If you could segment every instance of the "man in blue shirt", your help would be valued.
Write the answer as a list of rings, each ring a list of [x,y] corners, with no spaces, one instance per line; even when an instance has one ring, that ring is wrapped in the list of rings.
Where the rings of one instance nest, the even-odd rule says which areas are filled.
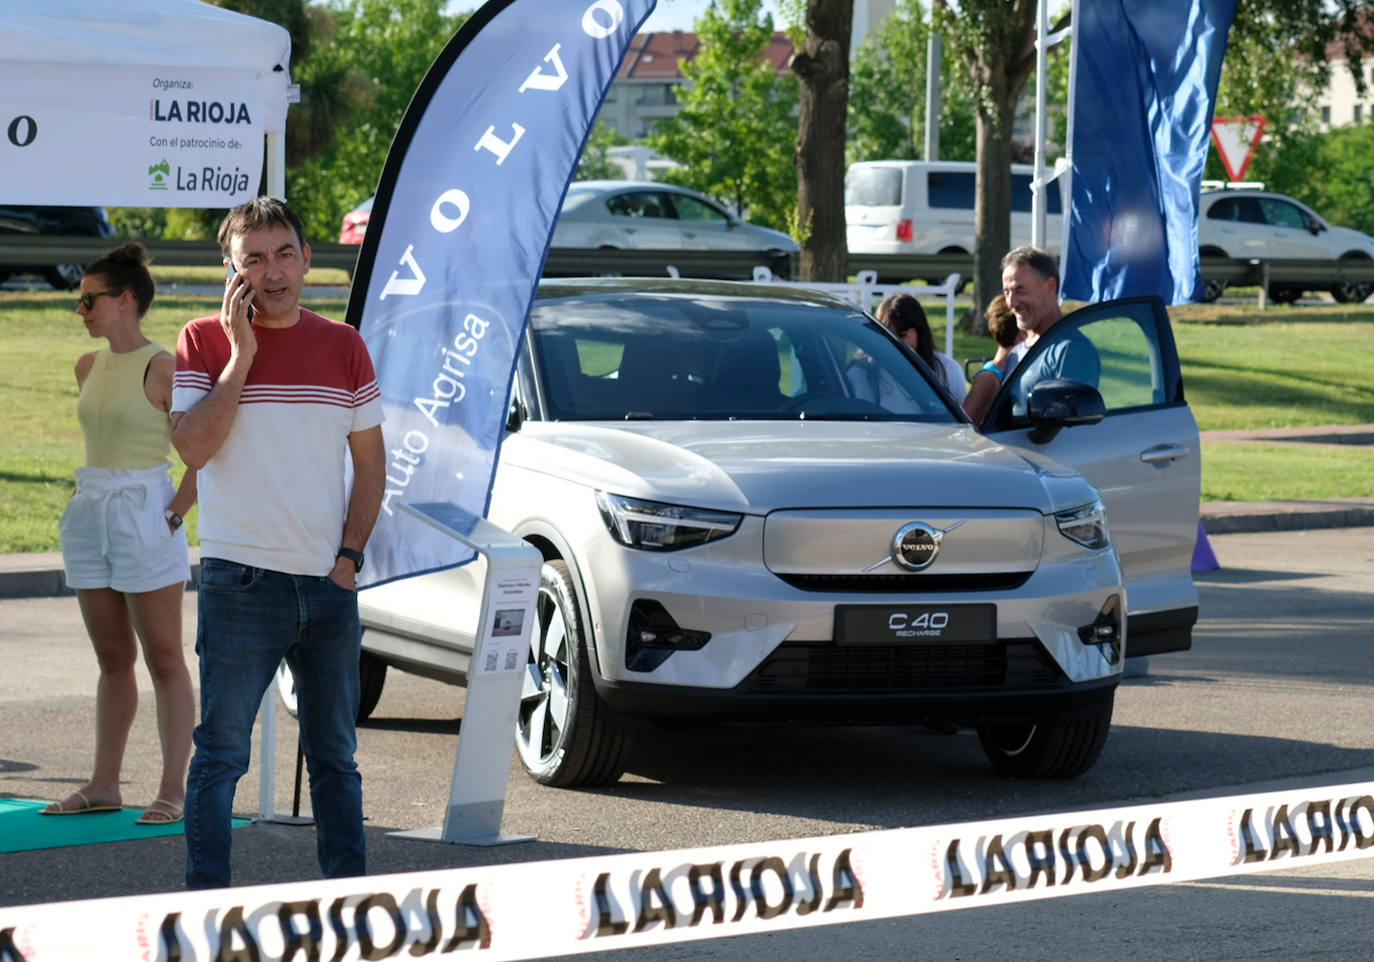
[[[1021,329],[1027,332],[1025,343],[1028,354],[1063,316],[1059,300],[1059,287],[1057,266],[1052,256],[1039,248],[1023,246],[1010,251],[1002,261],[1003,294]],[[1075,331],[1056,342],[1028,362],[1013,388],[1013,410],[1019,416],[1025,414],[1028,393],[1036,384],[1049,379],[1068,379],[1098,388],[1102,366],[1097,350],[1087,337]]]

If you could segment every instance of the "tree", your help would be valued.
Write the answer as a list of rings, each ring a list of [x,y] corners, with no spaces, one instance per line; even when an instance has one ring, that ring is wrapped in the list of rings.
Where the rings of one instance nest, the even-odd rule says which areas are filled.
[[[927,80],[927,48],[931,27],[922,0],[899,0],[895,8],[855,52],[851,66],[850,105],[848,119],[848,162],[886,159],[915,159],[923,156],[925,133],[925,96]],[[971,160],[975,159],[973,100],[967,94],[969,83],[961,60],[944,44],[940,79],[943,87],[939,119],[940,159]]]
[[[575,180],[620,179],[625,175],[621,167],[610,160],[609,149],[616,146],[625,146],[630,143],[629,139],[598,118],[588,138],[580,159],[575,175]]]
[[[343,214],[374,192],[392,140],[412,96],[434,60],[468,15],[445,15],[446,0],[348,0],[333,11],[334,33],[331,43],[317,45],[301,69],[302,88],[323,87],[335,90],[327,122],[334,135],[326,148],[312,155],[305,152],[301,138],[295,141],[299,153],[288,153],[288,195],[306,227],[307,237],[335,240]],[[307,122],[293,107],[288,119],[289,127]],[[312,115],[322,119],[323,107]]]
[[[701,46],[695,58],[681,68],[690,85],[680,92],[681,112],[658,123],[646,143],[685,168],[668,173],[663,179],[721,198],[754,221],[785,229],[794,210],[797,182],[791,155],[797,128],[792,116],[797,100],[796,80],[790,75],[779,75],[764,56],[773,33],[773,18],[762,11],[761,0],[716,0],[695,24]]]
[[[977,184],[975,206],[974,324],[980,324],[984,308],[1001,289],[1000,261],[1010,246],[1011,185],[1010,166],[1013,160],[1012,127],[1016,106],[1035,67],[1035,44],[1037,24],[1037,3],[1033,0],[961,0],[956,10],[947,0],[935,0],[936,25],[944,33],[946,43],[959,54],[969,73],[976,119]]]
[[[808,0],[805,22],[806,36],[804,47],[793,58],[792,69],[801,82],[800,115],[796,141],[797,223],[801,238],[800,276],[803,280],[842,281],[849,275],[844,204],[845,147],[849,85],[849,54],[854,0]]]

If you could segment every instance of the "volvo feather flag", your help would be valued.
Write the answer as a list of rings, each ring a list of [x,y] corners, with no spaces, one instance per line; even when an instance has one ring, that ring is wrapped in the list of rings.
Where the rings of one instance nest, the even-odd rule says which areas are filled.
[[[1154,293],[1175,304],[1200,299],[1202,288],[1196,230],[1201,178],[1207,154],[1215,96],[1236,0],[1092,0],[1075,6],[1071,206],[1069,228],[1062,269],[1062,295],[1087,302]]]
[[[513,367],[561,202],[598,109],[634,34],[655,5],[653,0],[491,0],[472,15],[441,53],[416,92],[397,133],[381,178],[357,267],[347,318],[367,340],[383,395],[388,466],[381,513],[368,546],[365,585],[464,563],[473,555],[456,542],[398,509],[405,502],[450,501],[477,517],[486,514],[499,444],[505,427]]]

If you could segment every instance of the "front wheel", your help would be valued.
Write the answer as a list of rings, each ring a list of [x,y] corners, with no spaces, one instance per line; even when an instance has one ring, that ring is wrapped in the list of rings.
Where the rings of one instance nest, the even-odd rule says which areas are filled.
[[[985,725],[978,728],[979,741],[994,769],[1004,776],[1027,779],[1065,779],[1077,777],[1091,768],[1101,753],[1109,731],[1115,693],[1102,700],[1100,705],[1078,718],[1032,723],[1009,723]]]
[[[385,681],[387,665],[379,659],[363,651],[360,655],[360,698],[356,721],[361,722],[370,716],[379,701]],[[275,677],[275,682],[279,698],[283,706],[291,717],[298,718],[298,698],[293,672],[283,660],[278,666]]]
[[[542,784],[561,787],[602,784],[615,781],[624,770],[633,749],[633,735],[614,726],[595,691],[590,666],[585,624],[567,564],[560,559],[543,564],[529,652],[517,721],[516,746],[522,764],[531,777]]]
[[[44,278],[54,290],[63,291],[76,289],[80,284],[85,274],[85,267],[80,264],[61,264],[43,268],[41,273]]]

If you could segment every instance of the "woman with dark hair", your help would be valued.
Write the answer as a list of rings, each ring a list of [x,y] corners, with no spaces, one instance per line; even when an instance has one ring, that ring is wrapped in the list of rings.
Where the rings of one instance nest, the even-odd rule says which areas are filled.
[[[67,584],[74,589],[100,669],[96,697],[96,738],[93,774],[81,789],[42,810],[44,815],[72,815],[122,809],[120,775],[126,742],[137,707],[136,659],[140,644],[153,681],[163,768],[157,796],[136,821],[140,824],[170,824],[181,820],[194,719],[194,695],[182,648],[182,598],[189,571],[187,542],[181,519],[196,499],[195,473],[189,469],[174,491],[169,470],[173,356],[142,334],[141,321],[153,301],[154,287],[144,247],[132,242],[105,255],[87,268],[76,309],[90,337],[105,339],[107,347],[81,355],[74,368],[79,394],[77,413],[85,441],[85,465],[76,471],[76,490],[59,523]]]
[[[1024,352],[1025,331],[1018,326],[1017,320],[1002,294],[998,294],[991,302],[985,314],[990,332],[998,346],[994,358],[984,364],[974,378],[963,404],[965,411],[975,424],[981,421],[1006,376],[1014,370]]]
[[[960,365],[951,357],[935,349],[934,337],[924,311],[919,302],[911,294],[899,293],[888,297],[877,307],[876,316],[891,332],[905,343],[930,367],[940,382],[950,393],[961,405],[968,391]]]

